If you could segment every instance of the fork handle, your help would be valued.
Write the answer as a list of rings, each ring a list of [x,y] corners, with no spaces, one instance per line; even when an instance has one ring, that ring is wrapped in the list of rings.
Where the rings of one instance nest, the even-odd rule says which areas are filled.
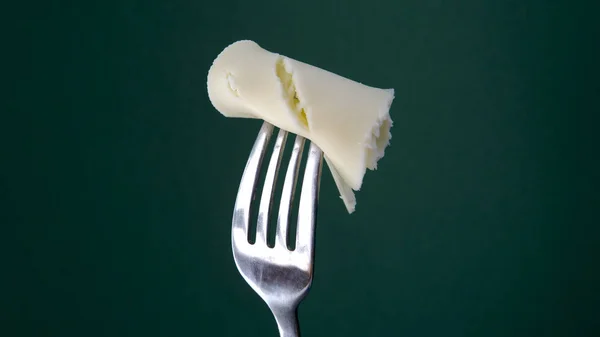
[[[299,337],[300,335],[297,313],[297,307],[290,308],[288,307],[272,307],[271,310],[276,320],[278,326],[279,332],[281,337]]]

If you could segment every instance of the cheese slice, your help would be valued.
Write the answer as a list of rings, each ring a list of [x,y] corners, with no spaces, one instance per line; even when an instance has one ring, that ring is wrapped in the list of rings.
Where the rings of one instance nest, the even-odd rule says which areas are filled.
[[[366,169],[375,170],[391,138],[390,129],[393,123],[388,113],[394,97],[394,90],[370,87],[308,64],[265,50],[253,41],[243,40],[234,43],[224,49],[216,58],[208,73],[208,95],[213,106],[226,117],[262,119],[280,128],[309,139],[321,148],[349,214],[354,211],[356,202],[353,191],[361,188]]]

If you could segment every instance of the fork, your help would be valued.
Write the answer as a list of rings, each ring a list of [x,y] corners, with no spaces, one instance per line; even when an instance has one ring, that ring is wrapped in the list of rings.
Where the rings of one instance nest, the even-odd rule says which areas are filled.
[[[275,244],[272,248],[267,245],[267,229],[269,216],[273,202],[273,188],[277,178],[288,133],[284,129],[279,130],[268,166],[259,206],[256,228],[256,239],[253,244],[249,240],[250,207],[261,167],[274,127],[265,121],[260,130],[247,162],[240,184],[235,204],[232,225],[232,247],[235,263],[242,276],[251,287],[266,303],[274,315],[281,337],[296,337],[300,335],[297,314],[298,305],[306,295],[311,285],[313,276],[314,238],[323,155],[321,150],[311,142],[302,185],[297,219],[296,244],[293,250],[287,246],[288,225],[291,207],[305,141],[303,137],[297,135],[294,144],[284,181],[277,219]]]

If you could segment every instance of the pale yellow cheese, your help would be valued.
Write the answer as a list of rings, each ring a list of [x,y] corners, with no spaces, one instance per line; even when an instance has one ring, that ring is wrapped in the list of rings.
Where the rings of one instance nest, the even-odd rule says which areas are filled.
[[[213,106],[226,117],[250,118],[262,119],[280,128],[309,139],[321,148],[348,211],[353,213],[356,203],[353,191],[361,188],[366,169],[376,170],[378,160],[382,158],[391,138],[390,129],[393,123],[388,113],[394,97],[394,90],[370,87],[324,70],[278,54],[267,51],[253,41],[243,40],[234,43],[226,48],[218,55],[208,73],[208,93]]]

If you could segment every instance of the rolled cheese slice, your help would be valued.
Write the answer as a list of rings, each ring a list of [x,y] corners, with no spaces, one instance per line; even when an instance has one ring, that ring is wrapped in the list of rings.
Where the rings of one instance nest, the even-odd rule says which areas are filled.
[[[262,119],[280,128],[307,138],[320,147],[349,213],[354,211],[356,202],[353,191],[361,188],[366,169],[376,170],[378,160],[382,158],[391,138],[390,129],[393,123],[388,113],[394,97],[394,90],[370,87],[308,64],[265,50],[253,41],[243,40],[234,43],[224,49],[215,60],[208,73],[208,95],[213,106],[226,117],[250,118]]]

